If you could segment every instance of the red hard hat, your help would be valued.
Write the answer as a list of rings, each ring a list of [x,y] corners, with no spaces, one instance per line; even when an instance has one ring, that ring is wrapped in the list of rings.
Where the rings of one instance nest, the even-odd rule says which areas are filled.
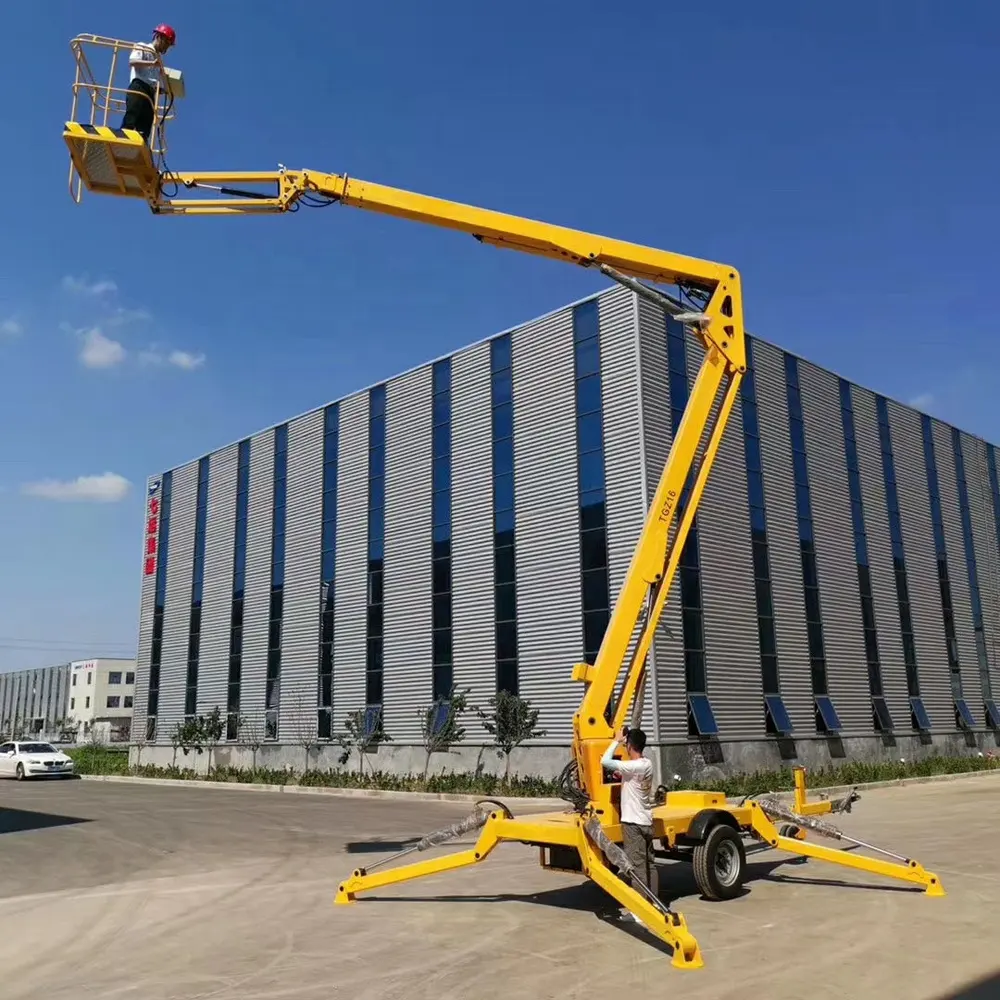
[[[161,22],[154,30],[154,34],[157,34],[161,35],[167,39],[170,45],[174,45],[176,42],[176,34],[174,30],[170,25]]]

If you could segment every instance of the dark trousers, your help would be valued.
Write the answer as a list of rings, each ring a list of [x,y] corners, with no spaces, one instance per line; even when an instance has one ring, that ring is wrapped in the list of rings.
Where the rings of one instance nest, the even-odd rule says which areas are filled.
[[[154,109],[155,89],[145,81],[137,79],[131,81],[127,94],[125,114],[121,125],[121,129],[130,129],[138,131],[143,137],[148,142],[154,123],[155,117]]]
[[[622,822],[623,849],[634,870],[634,878],[638,879],[651,891],[654,896],[658,896],[658,875],[653,854],[653,827]]]

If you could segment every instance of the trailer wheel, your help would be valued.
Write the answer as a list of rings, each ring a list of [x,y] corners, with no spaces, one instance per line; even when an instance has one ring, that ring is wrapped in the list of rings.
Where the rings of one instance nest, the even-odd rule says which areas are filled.
[[[745,879],[746,857],[743,843],[738,831],[725,824],[718,824],[710,829],[703,842],[694,847],[692,862],[696,885],[708,900],[722,900],[731,899],[739,895]]]

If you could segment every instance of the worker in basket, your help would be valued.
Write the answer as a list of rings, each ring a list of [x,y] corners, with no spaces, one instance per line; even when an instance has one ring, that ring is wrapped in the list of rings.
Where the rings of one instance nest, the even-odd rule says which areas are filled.
[[[157,86],[160,77],[159,57],[176,43],[176,32],[170,25],[160,24],[154,29],[151,43],[136,43],[129,56],[130,80],[126,101],[126,109],[121,128],[138,131],[147,143],[155,122],[155,109]]]

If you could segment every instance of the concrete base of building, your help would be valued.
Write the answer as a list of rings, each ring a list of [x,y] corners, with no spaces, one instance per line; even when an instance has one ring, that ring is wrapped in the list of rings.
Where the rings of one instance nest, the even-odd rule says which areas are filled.
[[[924,737],[909,735],[886,739],[877,736],[836,739],[816,738],[793,740],[708,741],[650,746],[648,752],[659,769],[659,780],[668,785],[678,778],[707,786],[733,775],[803,765],[814,770],[854,762],[916,761],[933,756],[959,757],[983,753],[1000,745],[1000,740],[994,733],[953,733]],[[339,769],[340,747],[327,745],[309,751],[292,744],[264,745],[255,756],[258,768],[304,770]],[[491,746],[466,745],[446,754],[433,754],[429,764],[429,774],[482,772],[502,775],[504,764]],[[511,759],[511,773],[549,779],[556,777],[570,758],[568,746],[534,746],[515,749]],[[423,746],[388,744],[365,756],[364,770],[396,774],[423,774],[427,760]],[[209,754],[175,752],[171,746],[149,746],[142,748],[141,762],[165,766],[172,764],[202,772],[209,767]],[[250,769],[254,754],[245,747],[222,744],[214,750],[214,766]],[[345,766],[356,770],[359,762],[355,753]],[[130,748],[131,764],[137,763],[137,749]]]

